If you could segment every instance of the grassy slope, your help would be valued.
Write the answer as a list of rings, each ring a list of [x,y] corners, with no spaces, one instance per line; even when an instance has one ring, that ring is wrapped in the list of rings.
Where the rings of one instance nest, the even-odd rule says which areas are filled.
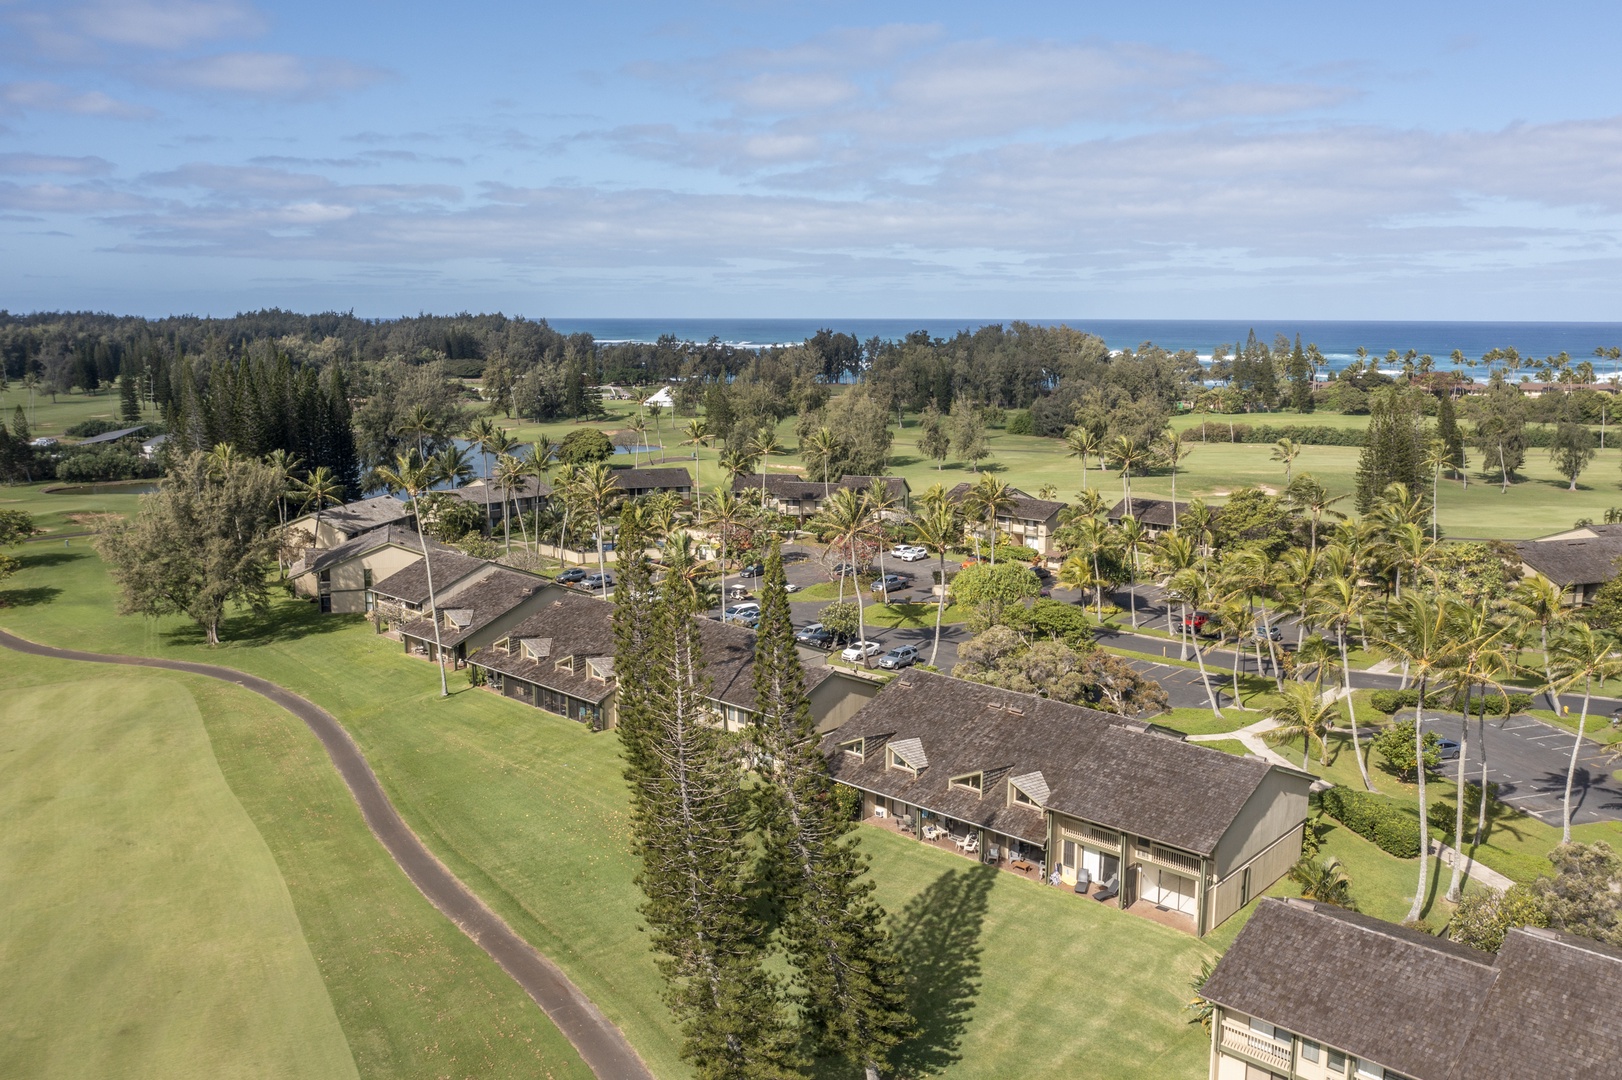
[[[357,737],[404,815],[439,855],[523,934],[552,957],[623,1029],[661,1076],[684,1076],[638,918],[615,742],[514,702],[466,689],[440,702],[432,666],[402,656],[394,643],[372,637],[360,620],[312,616],[308,605],[283,603],[258,637],[209,652],[183,627],[110,617],[110,584],[93,556],[48,563],[35,556],[15,584],[26,591],[47,580],[62,591],[52,601],[4,612],[0,624],[40,640],[83,643],[87,629],[99,649],[206,658],[274,678],[333,709]],[[919,1054],[942,1067],[960,1053],[954,1076],[1058,1075],[1082,1057],[1121,1077],[1198,1075],[1206,1046],[1197,1028],[1188,1029],[1176,1007],[1207,948],[1191,938],[1004,876],[989,891],[978,947],[969,932],[971,910],[963,860],[919,845],[900,844],[875,868],[882,895],[916,946],[922,987],[948,983],[960,944],[981,948],[978,995],[937,1000],[929,1009],[933,1034]],[[1081,997],[1073,991],[1077,971],[1107,972],[1111,993]],[[1042,1054],[1009,1053],[1009,1047],[1042,1047]],[[1046,930],[1039,948],[1030,939],[1036,925]],[[228,628],[240,636],[249,625],[243,620]]]
[[[36,1077],[355,1077],[355,1064],[275,861],[217,767],[198,706],[176,681],[108,674],[96,679],[60,664],[61,681],[28,687],[8,676],[0,711],[0,923],[6,930],[0,954],[0,1074]]]

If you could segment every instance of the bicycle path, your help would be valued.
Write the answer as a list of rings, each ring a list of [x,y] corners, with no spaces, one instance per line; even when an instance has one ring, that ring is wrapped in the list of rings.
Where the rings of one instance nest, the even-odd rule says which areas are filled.
[[[156,668],[195,674],[239,685],[275,703],[305,723],[321,743],[357,803],[372,833],[420,892],[497,963],[522,987],[571,1043],[599,1080],[655,1080],[618,1028],[547,958],[527,943],[438,860],[399,816],[358,747],[331,713],[267,680],[222,666],[157,658],[92,653],[41,645],[0,630],[0,645],[23,654],[85,662]]]

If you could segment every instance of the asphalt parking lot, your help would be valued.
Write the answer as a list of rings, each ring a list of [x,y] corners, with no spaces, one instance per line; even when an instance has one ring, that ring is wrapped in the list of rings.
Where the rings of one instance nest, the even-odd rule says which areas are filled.
[[[1488,718],[1485,727],[1489,782],[1499,785],[1498,799],[1549,824],[1560,825],[1566,772],[1576,739],[1573,733],[1530,717],[1517,715],[1506,719]],[[1585,738],[1573,786],[1573,824],[1622,819],[1622,784],[1614,776],[1618,764],[1601,744]],[[1479,782],[1483,733],[1481,722],[1472,720],[1466,748],[1467,778]],[[1424,729],[1456,741],[1461,737],[1458,717],[1425,717]],[[1442,773],[1451,776],[1457,762],[1443,762]],[[1609,720],[1590,716],[1590,724],[1604,724]]]

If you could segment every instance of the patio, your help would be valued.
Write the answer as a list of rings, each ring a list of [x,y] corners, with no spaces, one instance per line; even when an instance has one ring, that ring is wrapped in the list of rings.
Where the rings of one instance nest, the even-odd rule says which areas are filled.
[[[965,857],[1033,881],[1042,882],[1043,854],[1037,845],[1018,841],[998,834],[993,834],[984,848],[978,843],[979,830],[967,824],[925,812],[922,837],[915,834],[914,821],[910,816],[898,816],[881,807],[875,807],[861,822],[919,841],[924,844]]]

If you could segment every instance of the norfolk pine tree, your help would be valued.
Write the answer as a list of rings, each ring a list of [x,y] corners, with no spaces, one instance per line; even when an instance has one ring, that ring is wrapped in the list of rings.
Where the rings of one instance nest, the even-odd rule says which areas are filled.
[[[666,999],[682,1032],[682,1055],[701,1080],[786,1080],[794,1075],[796,1034],[785,1020],[779,984],[762,969],[764,928],[752,911],[743,885],[749,852],[738,743],[718,726],[709,704],[710,684],[704,670],[692,594],[676,574],[668,576],[652,609],[644,658],[632,661],[632,673],[646,676],[647,691],[625,719],[638,726],[627,736],[631,776],[639,786],[633,844],[643,863],[637,880],[646,898],[641,908],[667,984]]]
[[[755,752],[775,783],[762,784],[757,798],[765,860],[780,884],[785,914],[781,933],[795,977],[801,1012],[819,1050],[859,1063],[869,1080],[875,1080],[888,1051],[909,1036],[914,1026],[905,1004],[905,973],[885,925],[885,912],[871,896],[873,884],[865,879],[867,860],[856,848],[821,751],[794,639],[780,549],[774,544],[765,564],[754,670],[756,711],[751,729]]]

